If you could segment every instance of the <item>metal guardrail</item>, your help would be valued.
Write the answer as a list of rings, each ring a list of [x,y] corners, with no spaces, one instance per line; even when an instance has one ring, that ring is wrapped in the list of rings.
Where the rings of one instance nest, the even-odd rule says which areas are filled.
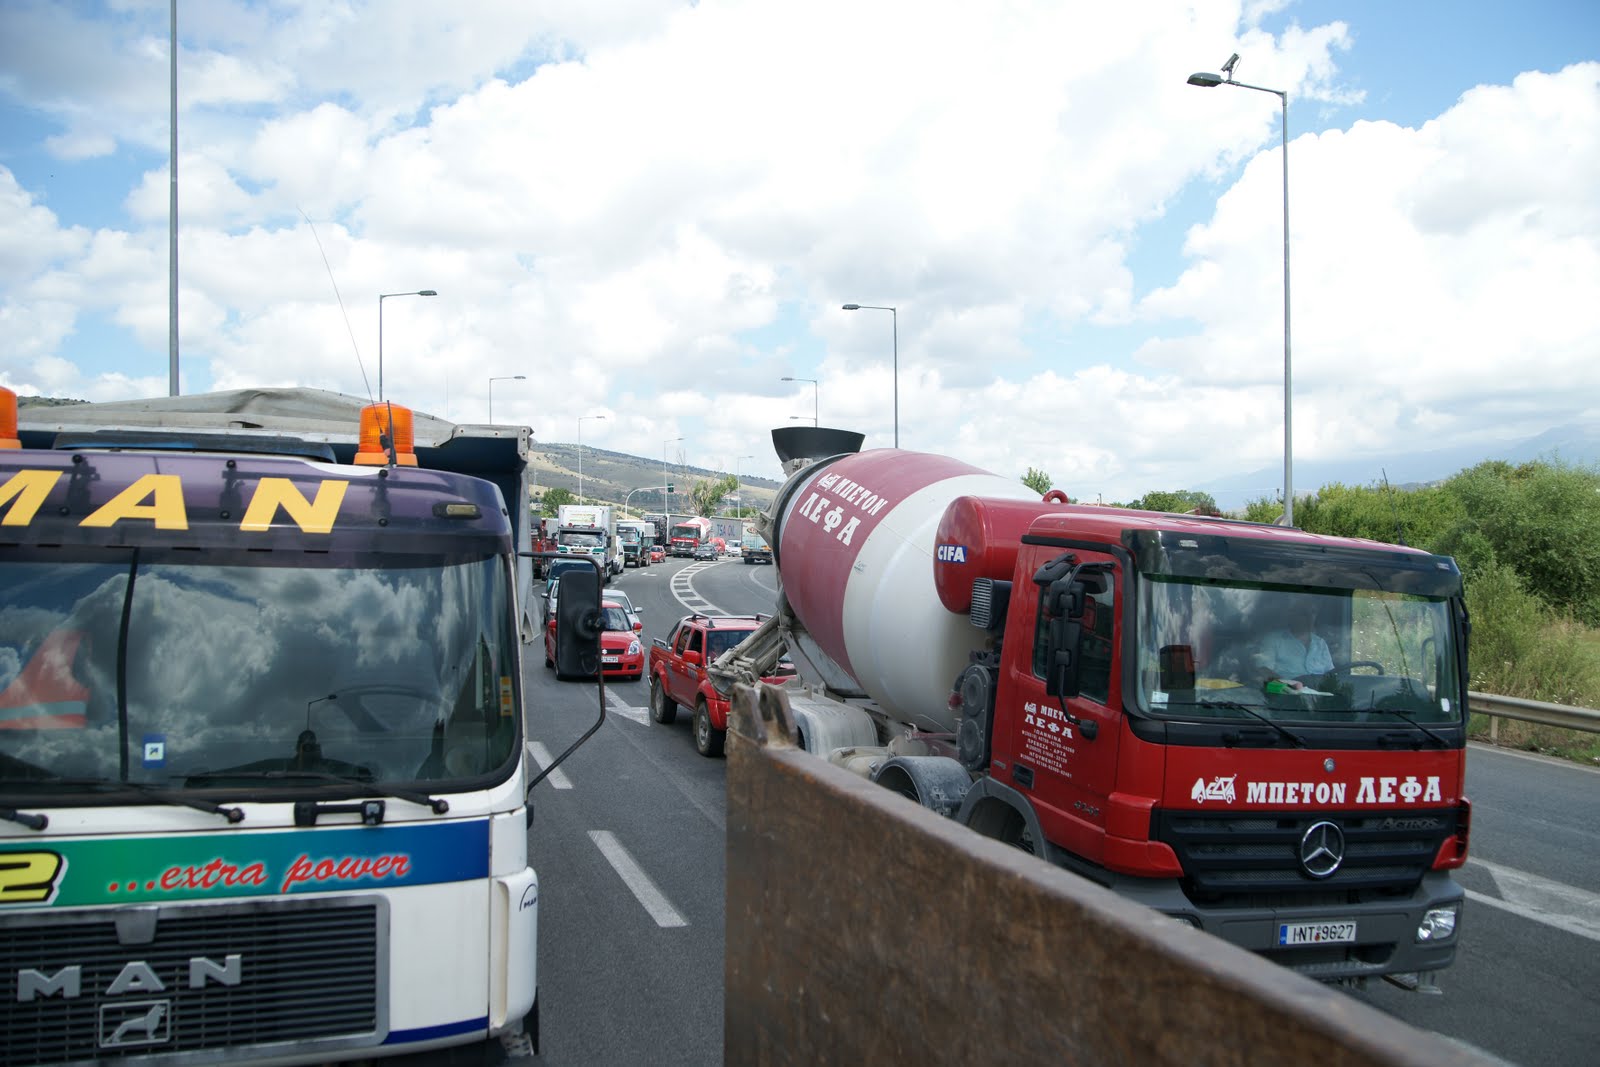
[[[1497,718],[1507,718],[1543,725],[1600,734],[1600,710],[1469,691],[1469,711],[1490,716],[1490,728],[1491,740],[1497,737]]]

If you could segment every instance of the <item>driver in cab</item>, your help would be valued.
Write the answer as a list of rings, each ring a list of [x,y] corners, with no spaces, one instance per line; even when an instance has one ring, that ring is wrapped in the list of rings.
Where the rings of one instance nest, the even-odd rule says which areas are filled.
[[[1299,678],[1305,676],[1320,676],[1333,670],[1333,663],[1329,647],[1324,639],[1315,632],[1316,604],[1308,600],[1299,600],[1291,607],[1283,626],[1267,635],[1254,659],[1264,682],[1280,681],[1288,690],[1299,691],[1305,687]]]

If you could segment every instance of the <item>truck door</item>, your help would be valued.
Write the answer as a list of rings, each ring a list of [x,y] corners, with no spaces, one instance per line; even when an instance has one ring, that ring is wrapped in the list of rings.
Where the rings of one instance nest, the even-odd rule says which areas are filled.
[[[1115,785],[1120,724],[1118,565],[1110,555],[1075,550],[1070,556],[1084,582],[1079,615],[1063,620],[1053,599],[1053,583],[1017,582],[1008,623],[1004,686],[995,724],[995,763],[1008,766],[1010,782],[1032,800],[1047,839],[1096,862],[1103,851],[1106,802]],[[1048,692],[1047,678],[1068,622],[1075,622],[1073,654],[1077,656],[1077,695],[1061,697]],[[1038,574],[1063,555],[1058,548],[1034,552],[1026,570],[1019,559],[1018,573]],[[1058,563],[1062,576],[1069,568]]]
[[[672,683],[669,692],[681,703],[686,702],[692,707],[699,682],[699,667],[686,662],[684,654],[690,652],[704,654],[701,630],[694,626],[685,626],[680,634],[678,643],[669,665],[669,671],[673,674]]]

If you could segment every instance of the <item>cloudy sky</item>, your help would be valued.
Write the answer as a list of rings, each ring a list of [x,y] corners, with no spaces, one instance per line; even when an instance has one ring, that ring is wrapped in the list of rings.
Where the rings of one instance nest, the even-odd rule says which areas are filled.
[[[1499,2],[950,0],[178,0],[181,392],[292,384],[377,395],[380,294],[438,290],[381,302],[386,396],[463,423],[493,416],[553,441],[586,445],[776,477],[769,429],[811,421],[860,430],[879,448],[900,446],[950,454],[1003,474],[1041,468],[1073,496],[1117,500],[1260,471],[1259,497],[1280,492],[1283,460],[1283,216],[1279,97],[1266,92],[1185,84],[1238,52],[1237,80],[1289,93],[1294,465],[1337,463],[1363,485],[1397,457],[1428,449],[1514,441],[1600,416],[1600,5],[1588,0]],[[0,382],[21,393],[103,400],[168,394],[168,0],[5,0],[0,6]]]

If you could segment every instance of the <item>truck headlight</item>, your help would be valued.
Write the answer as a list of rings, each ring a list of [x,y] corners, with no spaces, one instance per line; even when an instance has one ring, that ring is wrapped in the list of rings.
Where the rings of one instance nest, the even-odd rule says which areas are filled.
[[[1429,909],[1420,922],[1415,935],[1417,943],[1445,940],[1454,934],[1458,915],[1458,905],[1452,904]]]

